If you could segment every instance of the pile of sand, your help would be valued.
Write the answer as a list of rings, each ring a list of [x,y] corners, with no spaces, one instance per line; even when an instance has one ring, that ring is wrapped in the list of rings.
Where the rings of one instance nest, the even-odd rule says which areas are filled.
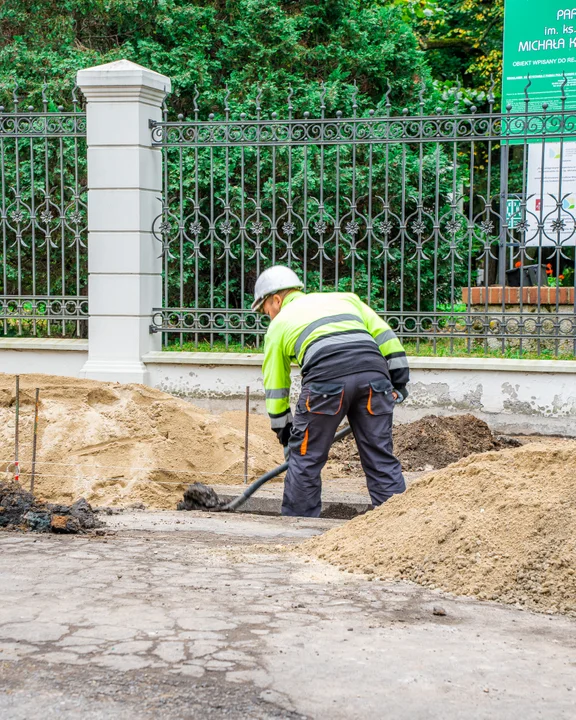
[[[22,482],[26,486],[29,480],[35,387],[40,387],[40,417],[38,447],[38,474],[35,485],[36,494],[48,502],[68,503],[82,496],[95,505],[124,505],[139,502],[158,508],[175,508],[185,487],[193,482],[239,484],[243,482],[244,446],[243,413],[235,413],[224,416],[212,416],[184,401],[162,392],[140,385],[126,385],[43,375],[21,375],[20,459],[22,466]],[[10,469],[14,454],[14,375],[0,374],[0,471],[6,471],[6,479],[13,477]],[[268,427],[266,432],[251,433],[249,439],[249,480],[283,462],[283,454],[275,436]]]
[[[502,449],[502,442],[492,432],[486,423],[470,414],[439,417],[430,415],[414,422],[395,426],[393,430],[394,452],[399,459],[404,471],[424,471],[443,468],[452,463],[471,454]],[[357,449],[354,438],[350,437],[332,448],[329,464],[330,472],[340,477],[359,476],[363,474]],[[510,438],[508,442],[520,444]]]
[[[396,496],[380,508],[303,544],[306,551],[352,572],[363,572],[382,579],[403,579],[461,594],[521,605],[532,609],[576,614],[576,441],[545,444],[534,443],[520,448],[471,456],[442,470],[430,473],[414,483],[404,495]]]

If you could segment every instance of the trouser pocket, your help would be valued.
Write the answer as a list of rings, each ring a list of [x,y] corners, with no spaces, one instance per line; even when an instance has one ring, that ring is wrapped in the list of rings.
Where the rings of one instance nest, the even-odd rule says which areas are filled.
[[[392,383],[386,378],[370,382],[366,409],[370,415],[382,415],[392,413],[394,408],[393,388]]]
[[[332,383],[311,383],[303,388],[304,404],[306,411],[316,414],[335,415],[339,413],[342,407],[344,396],[344,385]]]
[[[308,423],[299,422],[297,417],[292,429],[288,446],[290,450],[290,453],[296,453],[303,456],[307,455],[309,434]]]

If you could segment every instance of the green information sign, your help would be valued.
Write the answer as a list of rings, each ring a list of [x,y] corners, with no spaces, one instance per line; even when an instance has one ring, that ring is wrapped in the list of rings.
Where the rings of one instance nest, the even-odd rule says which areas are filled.
[[[502,107],[504,112],[508,104],[512,104],[512,112],[525,112],[524,91],[529,79],[532,83],[528,90],[530,101],[529,110],[535,112],[541,111],[543,103],[548,103],[549,110],[558,110],[561,106],[561,86],[566,75],[567,83],[564,90],[567,97],[566,108],[576,109],[576,0],[553,0],[505,0],[503,76]]]
[[[509,198],[506,202],[506,217],[508,226],[512,229],[516,228],[522,219],[521,201],[516,198],[513,199]]]

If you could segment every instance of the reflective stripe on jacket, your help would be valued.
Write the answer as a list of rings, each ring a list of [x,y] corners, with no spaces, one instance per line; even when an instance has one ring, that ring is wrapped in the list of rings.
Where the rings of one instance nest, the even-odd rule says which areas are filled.
[[[375,343],[386,360],[392,383],[396,388],[403,388],[409,380],[408,362],[402,345],[389,325],[353,293],[311,293],[293,292],[285,298],[280,312],[270,324],[265,338],[263,371],[266,405],[274,429],[282,428],[292,419],[289,400],[290,388],[290,363],[295,360],[305,374],[306,368],[312,364],[315,356],[319,356],[331,346],[342,347],[348,343],[359,345],[358,351],[362,352],[360,343]]]

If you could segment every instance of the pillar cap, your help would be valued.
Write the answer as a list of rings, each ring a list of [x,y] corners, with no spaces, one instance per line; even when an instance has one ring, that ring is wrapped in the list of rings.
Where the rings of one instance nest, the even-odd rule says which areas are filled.
[[[77,84],[89,102],[117,102],[138,101],[152,103],[158,106],[171,89],[171,83],[170,78],[125,59],[80,70],[77,74]]]

